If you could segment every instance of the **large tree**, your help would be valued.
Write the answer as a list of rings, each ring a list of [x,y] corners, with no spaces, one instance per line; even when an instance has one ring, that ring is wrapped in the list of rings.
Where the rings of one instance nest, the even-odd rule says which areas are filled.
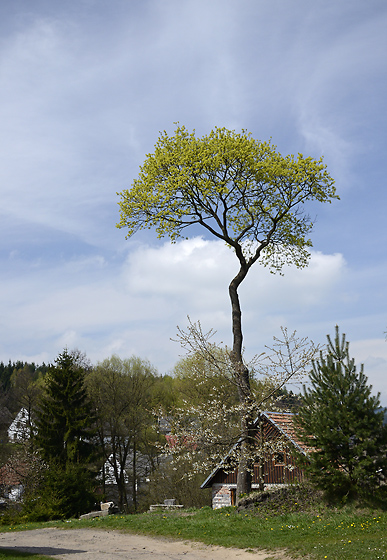
[[[85,375],[87,368],[83,362],[82,357],[77,351],[71,353],[66,349],[55,359],[55,364],[49,370],[46,376],[44,392],[41,399],[37,415],[37,434],[36,439],[38,447],[44,460],[50,462],[54,461],[65,465],[69,463],[87,463],[93,451],[94,421],[92,406],[86,394],[85,381]]]
[[[372,386],[367,385],[367,379],[363,371],[363,364],[358,372],[353,359],[349,358],[349,344],[345,339],[345,335],[340,336],[338,326],[334,341],[328,336],[327,354],[321,353],[320,358],[314,362],[308,386],[304,386],[302,404],[295,419],[300,438],[312,449],[309,458],[305,463],[305,467],[316,484],[331,496],[342,497],[372,492],[386,481],[387,469],[387,427],[383,426],[384,410],[380,409],[379,395],[372,395]]]
[[[137,178],[130,189],[122,190],[120,203],[121,217],[118,227],[128,229],[128,238],[141,229],[155,228],[159,237],[168,236],[173,242],[184,235],[189,226],[201,226],[206,232],[223,241],[232,248],[239,263],[239,270],[229,284],[229,294],[231,302],[233,339],[231,353],[234,377],[238,384],[239,401],[247,408],[241,415],[242,450],[238,473],[237,495],[250,491],[251,481],[247,449],[253,436],[252,416],[249,412],[251,401],[250,372],[242,358],[243,340],[240,303],[238,289],[253,265],[258,261],[276,271],[281,271],[284,264],[294,264],[298,267],[306,267],[309,256],[308,250],[312,245],[309,235],[314,223],[306,212],[306,203],[310,201],[329,202],[336,197],[334,183],[321,159],[315,160],[302,154],[282,156],[270,142],[259,142],[244,130],[240,133],[217,127],[208,135],[198,138],[179,125],[172,137],[163,131],[156,144],[154,153],[148,154]]]
[[[86,393],[85,382],[85,375],[90,366],[84,356],[77,350],[70,352],[66,349],[56,358],[55,363],[49,368],[44,381],[44,389],[36,414],[36,447],[46,467],[42,471],[42,476],[37,489],[25,497],[24,502],[25,513],[32,519],[44,519],[83,514],[92,507],[95,499],[93,493],[95,485],[95,462],[96,447],[93,409]],[[41,498],[36,501],[36,491]]]

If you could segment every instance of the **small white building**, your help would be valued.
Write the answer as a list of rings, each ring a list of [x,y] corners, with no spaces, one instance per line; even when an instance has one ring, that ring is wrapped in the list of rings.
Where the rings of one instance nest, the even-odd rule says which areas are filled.
[[[113,454],[111,454],[104,464],[97,478],[104,480],[106,485],[116,485],[116,481],[114,469],[114,461]],[[125,469],[124,471],[124,476],[125,484],[129,484],[129,479]],[[121,473],[121,469],[119,464],[117,464],[117,468],[120,475]]]
[[[8,438],[10,442],[20,442],[30,438],[29,418],[27,409],[22,408],[8,428]]]

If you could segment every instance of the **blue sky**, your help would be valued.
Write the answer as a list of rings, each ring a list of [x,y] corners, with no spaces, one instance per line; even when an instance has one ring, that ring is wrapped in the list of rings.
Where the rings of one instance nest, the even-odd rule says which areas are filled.
[[[387,8],[385,1],[233,0],[68,0],[64,2],[17,0],[0,4],[0,185],[1,193],[0,216],[0,360],[52,361],[65,346],[81,349],[94,363],[116,353],[125,358],[133,354],[149,359],[161,373],[169,372],[182,352],[173,339],[178,326],[185,327],[188,317],[218,331],[218,339],[230,344],[230,309],[226,288],[237,265],[234,255],[217,240],[195,237],[172,246],[165,240],[159,242],[153,232],[141,233],[126,242],[124,231],[114,228],[118,219],[117,192],[131,185],[146,154],[151,152],[161,129],[173,133],[175,121],[204,135],[215,126],[250,130],[256,139],[272,139],[282,154],[297,153],[324,158],[342,200],[311,211],[318,217],[312,237],[314,249],[308,270],[286,269],[284,277],[275,277],[257,264],[240,290],[247,357],[260,352],[279,334],[281,325],[323,344],[337,323],[350,341],[352,356],[365,363],[365,372],[387,406],[386,278],[387,266],[386,188]]]

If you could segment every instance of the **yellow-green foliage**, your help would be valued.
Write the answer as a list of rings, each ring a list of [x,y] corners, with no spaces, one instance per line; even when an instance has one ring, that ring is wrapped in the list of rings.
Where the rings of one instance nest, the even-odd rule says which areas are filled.
[[[167,236],[173,241],[177,240],[188,225],[198,224],[203,226],[213,235],[224,240],[237,251],[241,247],[247,261],[261,257],[262,263],[278,270],[286,263],[293,263],[299,266],[305,266],[309,255],[307,249],[312,244],[308,236],[313,224],[301,207],[306,201],[330,202],[336,195],[333,181],[321,159],[315,160],[302,154],[282,156],[270,142],[259,142],[243,129],[241,133],[217,127],[207,135],[197,139],[195,132],[189,133],[184,126],[177,126],[174,136],[169,136],[164,130],[156,143],[154,153],[147,155],[138,177],[133,183],[132,188],[122,191],[120,204],[121,219],[117,227],[128,228],[128,238],[138,230],[155,228],[159,237]]]

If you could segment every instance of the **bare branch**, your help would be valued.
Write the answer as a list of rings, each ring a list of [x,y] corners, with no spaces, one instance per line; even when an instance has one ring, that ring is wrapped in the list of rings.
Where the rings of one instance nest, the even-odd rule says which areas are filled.
[[[294,330],[290,335],[286,328],[281,328],[282,337],[274,337],[273,347],[266,346],[266,352],[254,357],[248,366],[250,377],[257,376],[253,385],[252,398],[235,404],[238,399],[225,403],[224,399],[219,399],[219,391],[217,387],[209,390],[206,401],[194,405],[186,401],[183,406],[175,410],[171,418],[172,434],[163,449],[164,453],[172,454],[176,464],[189,458],[191,463],[191,475],[214,468],[227,455],[227,463],[223,470],[233,471],[237,465],[241,455],[241,444],[246,444],[243,453],[248,450],[250,469],[258,458],[263,456],[270,449],[280,449],[283,445],[283,441],[263,442],[257,436],[257,428],[245,431],[240,418],[248,418],[250,423],[255,426],[254,419],[259,418],[264,406],[270,405],[271,410],[278,410],[276,403],[276,396],[286,383],[299,381],[308,371],[320,348],[306,338],[298,338]],[[202,378],[209,380],[217,376],[232,383],[233,391],[239,390],[239,378],[235,374],[235,369],[230,358],[230,351],[225,347],[212,341],[215,331],[203,332],[200,322],[194,324],[188,316],[189,325],[186,330],[178,329],[177,341],[185,348],[190,356],[201,358],[209,367],[195,370],[194,374],[199,386]]]
[[[316,345],[307,338],[298,338],[294,330],[290,335],[286,327],[281,327],[282,334],[282,338],[273,337],[274,340],[273,347],[265,346],[271,354],[264,353],[261,360],[258,361],[257,368],[260,375],[270,377],[274,382],[275,388],[261,399],[259,403],[260,407],[289,382],[295,383],[300,381],[309,372],[313,360],[317,357],[321,350],[322,345]]]

